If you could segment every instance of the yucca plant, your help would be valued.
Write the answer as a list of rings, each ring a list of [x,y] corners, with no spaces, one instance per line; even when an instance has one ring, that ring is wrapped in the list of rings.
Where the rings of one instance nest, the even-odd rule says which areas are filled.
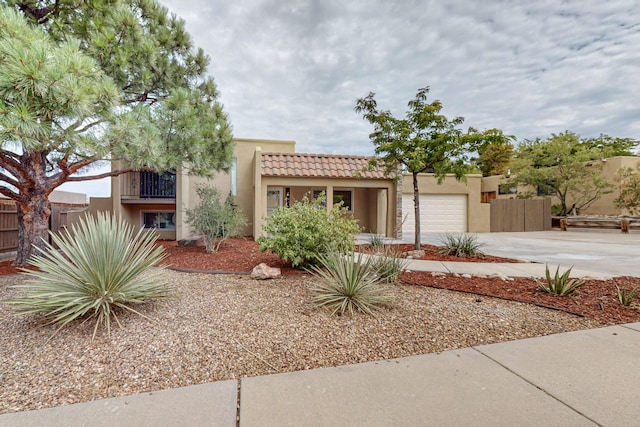
[[[616,285],[616,289],[617,297],[620,303],[624,306],[630,306],[634,299],[638,297],[637,290],[639,288],[634,288],[631,290],[625,288],[621,288]]]
[[[440,254],[447,255],[451,255],[459,257],[470,256],[474,256],[483,254],[480,247],[485,246],[477,240],[477,236],[468,234],[451,234],[447,233],[441,240],[442,248],[437,252]]]
[[[33,313],[44,313],[43,325],[56,324],[60,326],[52,336],[75,319],[95,320],[93,339],[100,325],[104,324],[110,335],[112,316],[120,326],[114,308],[121,308],[144,316],[129,305],[144,303],[154,298],[168,297],[170,292],[162,277],[164,267],[156,265],[164,258],[164,249],[155,246],[157,234],[141,229],[134,236],[134,227],[119,217],[99,213],[96,218],[88,216],[71,226],[71,230],[58,234],[50,233],[52,244],[45,242],[46,247],[31,259],[30,263],[39,270],[23,270],[29,279],[23,284],[14,286],[25,291],[24,296],[2,302],[14,305],[20,314]]]
[[[545,273],[546,281],[544,282],[535,277],[534,279],[538,285],[539,289],[545,292],[565,296],[573,292],[573,291],[586,283],[586,281],[582,279],[569,279],[571,271],[573,267],[569,268],[566,272],[560,275],[559,271],[560,267],[558,265],[553,279],[551,277],[548,264],[545,264]]]
[[[376,233],[369,235],[369,246],[376,252],[382,250],[386,247],[384,239],[380,234],[374,234]]]
[[[349,312],[360,311],[371,315],[379,306],[388,304],[393,300],[388,285],[382,281],[373,265],[373,258],[360,253],[349,252],[345,254],[338,251],[332,251],[319,256],[320,266],[312,266],[310,270],[318,280],[312,289],[314,300],[318,305],[327,307],[332,310],[332,314]]]
[[[408,264],[408,260],[400,256],[398,252],[394,250],[392,246],[385,245],[372,257],[371,266],[376,272],[381,281],[392,283],[396,281],[403,270],[405,270]]]

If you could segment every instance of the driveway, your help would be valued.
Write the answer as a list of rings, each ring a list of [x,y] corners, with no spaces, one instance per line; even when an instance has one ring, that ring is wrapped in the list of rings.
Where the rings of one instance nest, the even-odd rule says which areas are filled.
[[[482,250],[487,254],[505,257],[523,259],[543,263],[556,263],[568,267],[575,266],[576,268],[600,272],[620,276],[633,276],[640,277],[640,232],[632,232],[625,234],[615,230],[579,231],[572,230],[565,232],[558,230],[534,232],[473,233],[484,246]],[[422,243],[441,245],[443,234],[439,233],[423,233],[422,238]],[[413,236],[404,236],[403,241],[413,243]]]

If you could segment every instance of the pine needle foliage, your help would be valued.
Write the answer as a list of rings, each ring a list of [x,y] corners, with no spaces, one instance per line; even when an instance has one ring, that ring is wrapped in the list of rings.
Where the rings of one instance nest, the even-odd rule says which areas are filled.
[[[164,259],[164,249],[155,245],[157,234],[141,228],[135,235],[133,226],[125,222],[122,218],[99,212],[96,218],[87,216],[62,234],[50,233],[52,244],[45,242],[45,248],[31,258],[30,264],[39,270],[23,270],[28,278],[24,284],[14,286],[24,291],[24,296],[2,302],[15,306],[18,314],[43,313],[42,326],[55,324],[59,326],[52,337],[61,329],[76,319],[95,320],[93,339],[100,325],[104,325],[110,335],[112,316],[120,326],[115,309],[120,308],[145,316],[130,306],[147,302],[152,299],[170,296],[170,290],[163,279],[164,267],[156,265]]]

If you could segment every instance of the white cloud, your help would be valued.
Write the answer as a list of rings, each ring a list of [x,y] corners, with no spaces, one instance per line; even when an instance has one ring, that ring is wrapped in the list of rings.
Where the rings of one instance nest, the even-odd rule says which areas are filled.
[[[217,83],[237,137],[296,139],[298,151],[355,154],[373,153],[368,137],[372,127],[353,111],[356,99],[374,91],[379,106],[401,117],[419,87],[430,85],[432,98],[442,100],[447,116],[465,116],[464,127],[499,128],[519,139],[542,137],[569,129],[586,137],[605,133],[615,136],[640,138],[639,109],[637,102],[640,35],[640,5],[637,0],[583,1],[572,0],[510,1],[404,1],[400,2],[340,0],[237,0],[233,2],[218,0],[163,0],[159,1],[184,19],[196,45],[203,48],[213,59],[209,70]]]

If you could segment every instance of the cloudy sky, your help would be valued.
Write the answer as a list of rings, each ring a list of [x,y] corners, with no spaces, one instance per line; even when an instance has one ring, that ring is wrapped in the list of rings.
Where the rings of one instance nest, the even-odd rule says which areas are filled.
[[[373,127],[353,111],[356,99],[375,91],[379,108],[390,110],[396,117],[404,117],[408,102],[420,87],[429,85],[431,98],[441,100],[447,117],[464,116],[464,125],[481,129],[498,128],[520,140],[570,130],[586,137],[604,133],[613,136],[640,138],[640,0],[630,0],[446,1],[256,0],[160,0],[170,11],[183,18],[196,46],[202,47],[211,58],[209,71],[217,83],[237,138],[295,139],[297,152],[371,155],[373,151],[368,136]]]

